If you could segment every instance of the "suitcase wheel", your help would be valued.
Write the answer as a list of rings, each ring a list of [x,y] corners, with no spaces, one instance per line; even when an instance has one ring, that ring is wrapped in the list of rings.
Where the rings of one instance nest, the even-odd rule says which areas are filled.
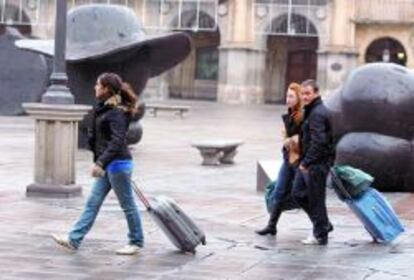
[[[207,243],[206,244],[206,239],[204,236],[201,240],[201,243],[204,247]]]
[[[196,250],[194,249],[190,249],[192,250],[183,250],[181,251],[185,254],[190,254],[195,255],[196,254]]]

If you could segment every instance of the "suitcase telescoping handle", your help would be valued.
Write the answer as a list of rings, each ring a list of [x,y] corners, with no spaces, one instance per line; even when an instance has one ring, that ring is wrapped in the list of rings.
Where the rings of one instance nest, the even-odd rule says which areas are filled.
[[[151,206],[148,200],[141,190],[140,190],[135,182],[131,180],[131,183],[135,192],[144,205],[147,209],[148,210],[152,209],[151,208]]]
[[[353,199],[351,195],[348,193],[343,184],[341,180],[337,175],[333,167],[332,169],[331,167],[330,171],[331,177],[337,188],[345,195],[347,199],[351,200]]]

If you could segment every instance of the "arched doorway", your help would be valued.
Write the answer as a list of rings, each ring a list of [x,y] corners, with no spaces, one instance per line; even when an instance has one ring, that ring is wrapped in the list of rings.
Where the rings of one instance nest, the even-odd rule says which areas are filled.
[[[214,19],[204,12],[200,12],[199,19],[195,11],[185,11],[180,18],[185,27],[193,31],[188,31],[193,40],[193,49],[187,59],[168,74],[169,92],[170,97],[179,98],[213,100],[217,100],[218,73],[219,69],[219,52],[218,48],[220,44],[220,33],[218,29],[211,31],[199,31],[193,26],[199,26],[204,28],[201,30],[207,30],[212,27],[216,26]],[[199,24],[196,23],[198,19]]]
[[[301,15],[293,14],[289,16],[286,14],[280,16],[272,21],[271,26],[271,31],[267,38],[266,71],[265,86],[266,90],[265,95],[265,103],[282,103],[285,99],[285,92],[288,86],[291,82],[295,82],[299,83],[307,79],[317,79],[317,53],[319,41],[318,38],[318,33],[314,25],[305,17]]]
[[[32,32],[31,22],[29,17],[27,15],[24,10],[20,10],[15,5],[7,4],[3,6],[0,4],[0,35],[4,33],[6,27],[12,27],[16,29],[25,36],[30,36]],[[2,10],[4,6],[4,11]]]
[[[398,41],[392,38],[388,37],[383,37],[385,38],[380,38],[372,42],[367,49],[365,56],[365,60],[367,63],[378,62],[391,62],[405,66],[407,62],[407,55],[404,46]]]

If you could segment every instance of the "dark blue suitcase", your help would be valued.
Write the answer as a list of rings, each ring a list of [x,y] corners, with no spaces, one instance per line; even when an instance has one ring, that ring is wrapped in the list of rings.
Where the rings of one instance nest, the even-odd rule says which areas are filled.
[[[345,202],[359,219],[363,224],[365,228],[373,238],[375,242],[384,243],[392,242],[400,233],[404,232],[404,228],[392,207],[378,191],[372,188],[369,188],[356,198],[351,197],[344,188],[342,182],[331,168],[331,175],[335,188],[340,188],[340,192],[346,195]]]

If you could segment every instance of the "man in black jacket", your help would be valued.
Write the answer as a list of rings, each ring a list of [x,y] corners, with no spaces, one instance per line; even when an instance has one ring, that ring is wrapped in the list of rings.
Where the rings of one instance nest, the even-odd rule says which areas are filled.
[[[305,107],[304,121],[301,129],[300,136],[301,156],[299,168],[295,176],[292,192],[292,196],[308,215],[313,224],[313,236],[301,242],[304,244],[315,245],[326,245],[328,241],[328,233],[333,230],[328,218],[326,206],[326,179],[331,165],[334,159],[334,155],[332,131],[329,119],[329,113],[322,101],[317,83],[313,80],[308,80],[302,83],[302,96]]]

